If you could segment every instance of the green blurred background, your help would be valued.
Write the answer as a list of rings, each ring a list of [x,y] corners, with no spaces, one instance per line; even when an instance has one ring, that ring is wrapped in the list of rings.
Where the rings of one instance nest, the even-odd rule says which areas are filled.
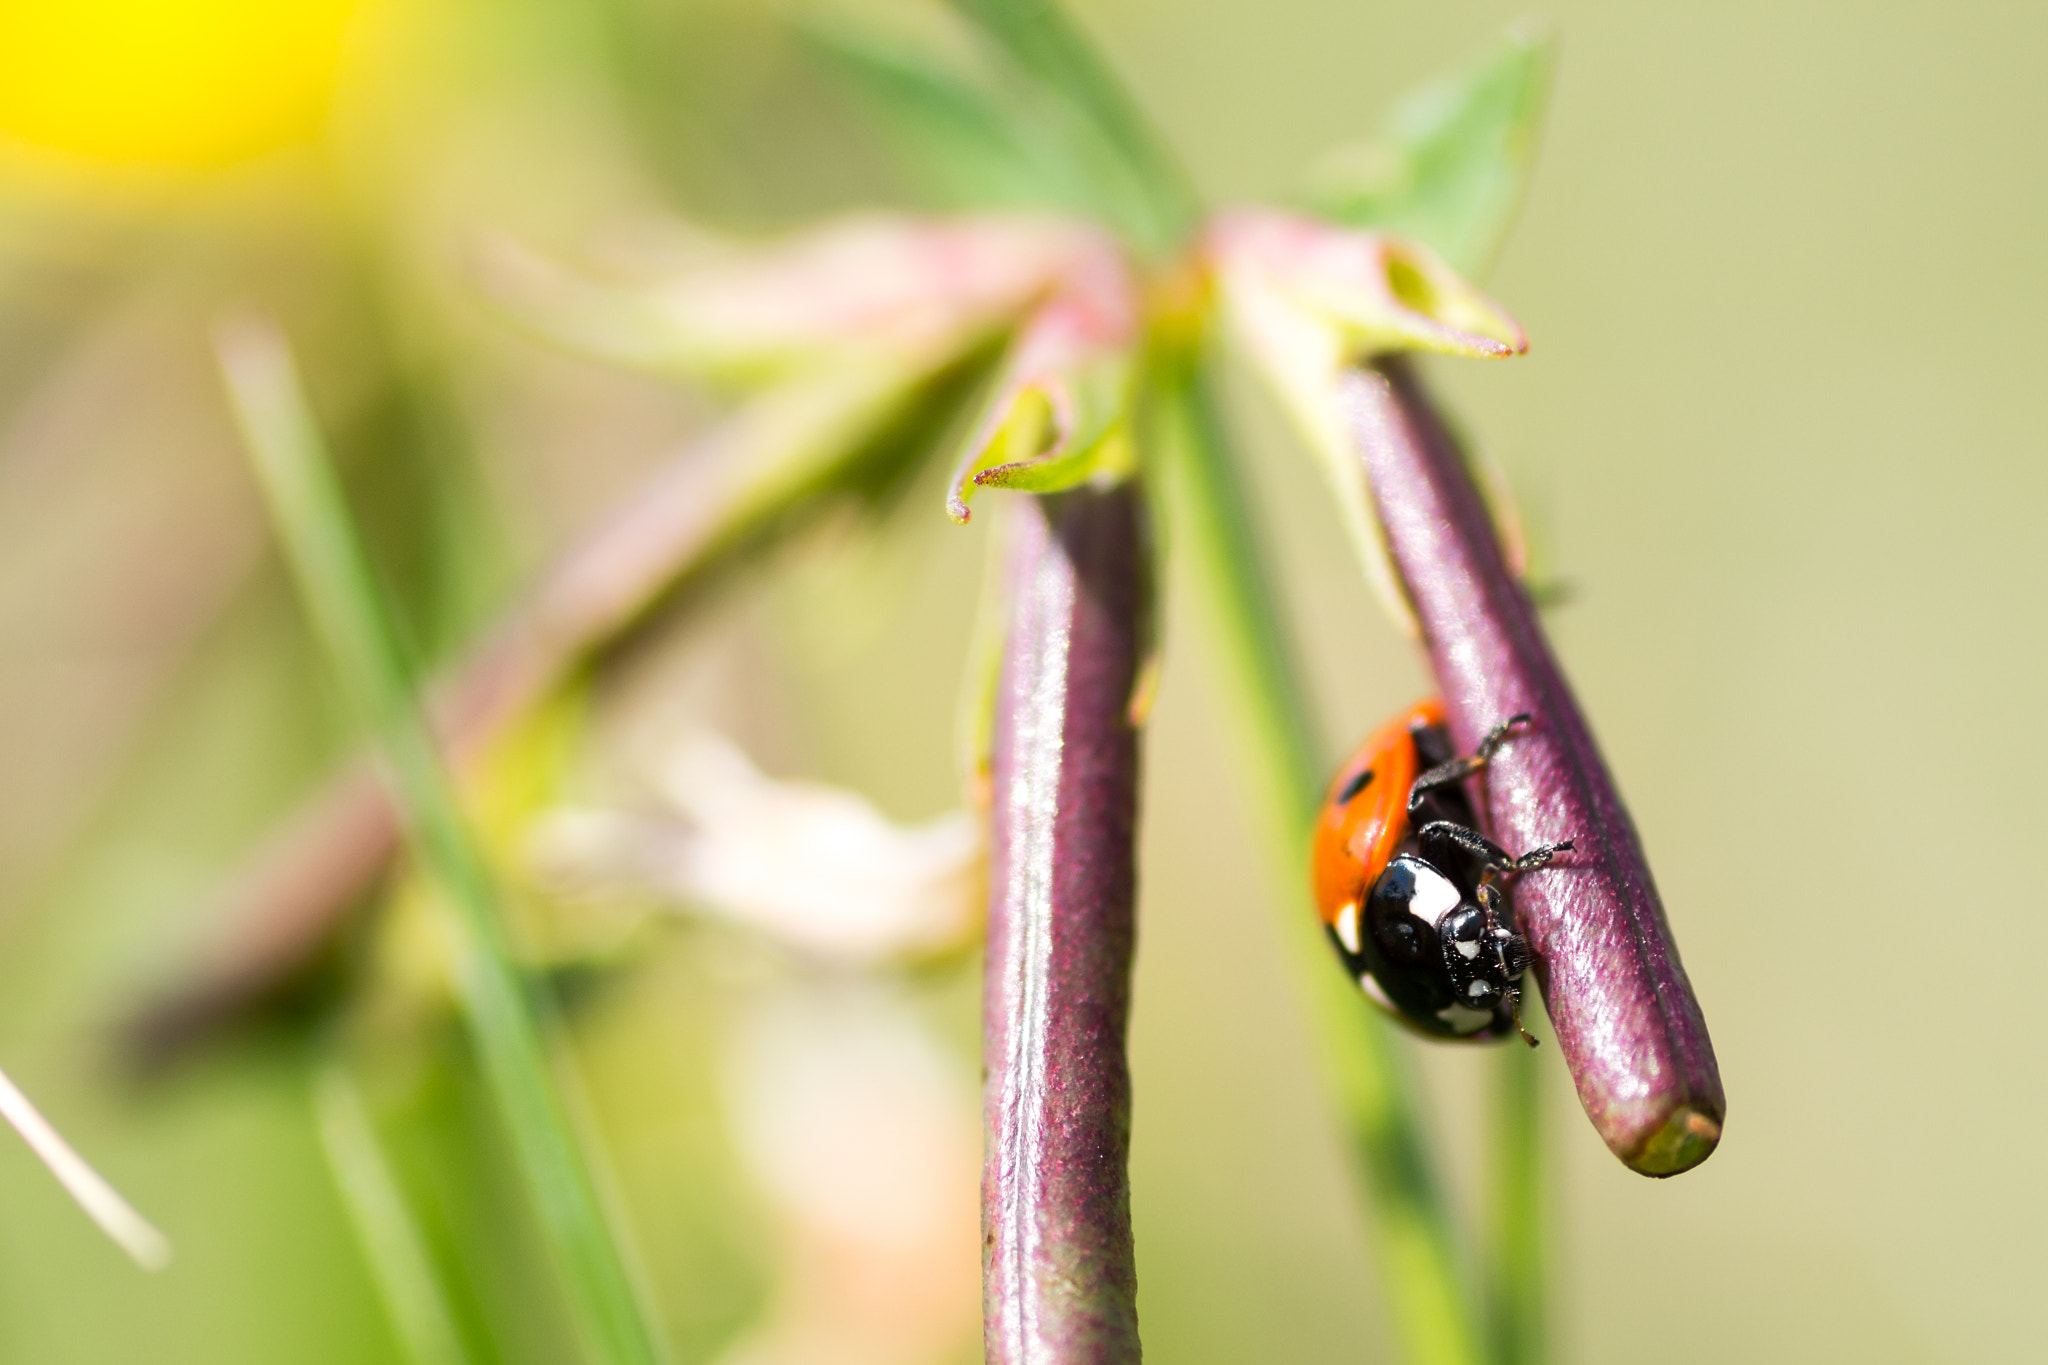
[[[1677,1181],[1643,1181],[1606,1154],[1546,1049],[1557,1360],[1954,1361],[2037,1357],[2048,1250],[2048,1074],[2035,1033],[2048,931],[2037,891],[2043,726],[2048,256],[2048,13],[2013,5],[1621,5],[1552,6],[1563,49],[1532,195],[1489,287],[1529,328],[1528,359],[1430,368],[1476,442],[1509,473],[1549,572],[1575,589],[1553,634],[1635,815],[1717,1044],[1731,1108],[1721,1151]],[[704,418],[702,398],[544,353],[477,306],[462,248],[494,226],[554,242],[660,209],[747,229],[906,195],[818,60],[743,0],[614,0],[591,6],[404,0],[281,24],[215,0],[184,12],[260,36],[242,60],[86,116],[57,96],[0,97],[0,525],[0,1062],[175,1240],[179,1260],[149,1278],[100,1241],[19,1145],[0,1140],[0,1360],[382,1361],[395,1351],[319,1152],[306,1099],[307,1036],[280,1023],[138,1089],[109,1062],[108,1029],[203,939],[202,893],[328,763],[346,728],[272,556],[210,366],[205,328],[224,304],[254,298],[291,327],[416,635],[430,652],[462,638],[550,544],[595,514]],[[1315,1086],[1305,1022],[1281,965],[1274,890],[1195,613],[1173,593],[1163,694],[1148,741],[1133,1173],[1145,1342],[1159,1362],[1380,1360],[1391,1349],[1364,1224]],[[873,533],[838,528],[730,591],[677,639],[686,694],[779,773],[824,776],[919,818],[957,801],[951,726],[984,534],[948,525],[929,486]],[[577,1013],[579,1049],[632,1219],[684,1360],[714,1360],[766,1299],[772,1255],[720,1112],[713,1054],[764,968],[721,940],[683,932],[663,939]],[[1080,13],[1218,201],[1280,195],[1320,150],[1369,130],[1397,93],[1478,51],[1521,10],[1511,5],[1361,6],[1318,0],[1092,0]],[[1252,393],[1239,405],[1332,751],[1426,686],[1418,661],[1370,603],[1308,465]],[[487,1126],[459,1064],[426,1083],[408,1156],[470,1239],[515,1239],[451,1136]],[[1414,1048],[1463,1202],[1479,1206],[1486,1055]],[[559,1326],[526,1303],[516,1265],[472,1288],[507,1360],[559,1359]],[[90,68],[108,45],[20,4],[0,7],[0,52],[72,52]],[[955,968],[907,987],[972,1068],[972,973]],[[109,26],[175,7],[107,4]],[[35,148],[70,137],[97,167]]]

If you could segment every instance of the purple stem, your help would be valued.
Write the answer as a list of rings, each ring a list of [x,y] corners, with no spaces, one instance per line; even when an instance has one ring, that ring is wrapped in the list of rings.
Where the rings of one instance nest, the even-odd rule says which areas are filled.
[[[986,1360],[992,1365],[1123,1365],[1140,1360],[1127,1172],[1131,1096],[1125,1046],[1133,947],[1138,736],[1130,713],[1150,609],[1149,554],[1141,495],[1131,485],[1020,499],[1010,581],[1013,611],[998,698],[993,750],[992,861],[984,1010],[984,1300]]]
[[[1556,1036],[1589,1117],[1610,1148],[1633,1170],[1652,1176],[1675,1175],[1704,1161],[1718,1143],[1726,1104],[1705,1022],[1680,960],[1632,822],[1545,638],[1528,597],[1506,563],[1489,516],[1453,440],[1406,363],[1388,358],[1346,377],[1342,396],[1395,565],[1411,596],[1458,743],[1467,751],[1491,725],[1523,711],[1534,718],[1490,763],[1484,784],[1493,833],[1512,853],[1567,838],[1576,846],[1547,868],[1521,876],[1515,894]]]

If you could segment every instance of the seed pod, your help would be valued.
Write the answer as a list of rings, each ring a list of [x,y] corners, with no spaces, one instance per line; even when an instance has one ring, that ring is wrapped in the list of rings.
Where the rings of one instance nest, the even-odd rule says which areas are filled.
[[[987,1360],[993,1365],[1123,1365],[1140,1360],[1127,1175],[1131,1091],[1125,1049],[1132,953],[1138,740],[1130,705],[1143,657],[1150,584],[1142,498],[1130,483],[1017,500],[1016,540],[1008,569],[1012,612],[996,706],[993,751],[991,882],[984,1012],[984,1309]]]
[[[1576,848],[1518,884],[1516,898],[1557,1039],[1592,1124],[1623,1163],[1648,1176],[1675,1175],[1704,1161],[1719,1140],[1726,1101],[1701,1011],[1681,963],[1636,831],[1541,629],[1527,594],[1509,569],[1490,518],[1452,439],[1405,361],[1384,358],[1347,376],[1342,391],[1347,417],[1395,566],[1413,604],[1459,745],[1468,748],[1493,724],[1523,711],[1534,719],[1489,765],[1484,784],[1493,835],[1512,851],[1569,838]]]

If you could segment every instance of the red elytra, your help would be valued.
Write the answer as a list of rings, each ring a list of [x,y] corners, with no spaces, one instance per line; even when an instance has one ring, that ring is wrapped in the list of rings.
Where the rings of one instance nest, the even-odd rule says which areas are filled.
[[[1326,795],[1314,837],[1312,871],[1317,911],[1324,925],[1332,927],[1343,905],[1357,902],[1386,868],[1409,833],[1409,793],[1421,766],[1414,734],[1417,727],[1436,729],[1446,724],[1442,701],[1433,697],[1417,703],[1368,737],[1339,770]]]

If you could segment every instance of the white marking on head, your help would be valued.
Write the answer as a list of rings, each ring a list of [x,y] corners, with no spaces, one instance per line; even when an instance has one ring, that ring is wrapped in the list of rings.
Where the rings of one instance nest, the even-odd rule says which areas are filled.
[[[1350,954],[1357,955],[1360,951],[1359,923],[1360,905],[1355,900],[1345,904],[1339,911],[1334,922],[1334,928],[1339,940]]]
[[[1474,1010],[1459,1004],[1452,1004],[1436,1012],[1436,1017],[1448,1025],[1454,1033],[1461,1035],[1474,1033],[1491,1024],[1494,1017],[1490,1011]]]
[[[1411,860],[1410,867],[1414,876],[1414,891],[1408,909],[1435,928],[1444,916],[1456,908],[1462,899],[1455,885],[1429,865],[1418,860]]]
[[[1476,998],[1485,996],[1493,989],[1490,983],[1484,980],[1474,980],[1468,987],[1467,993],[1469,997]]]
[[[1479,954],[1481,945],[1475,941],[1457,941],[1454,946],[1462,956],[1468,959],[1475,959]]]
[[[1391,1012],[1399,1013],[1398,1009],[1385,993],[1380,984],[1369,972],[1359,977],[1359,983],[1365,994],[1378,1005]]]

